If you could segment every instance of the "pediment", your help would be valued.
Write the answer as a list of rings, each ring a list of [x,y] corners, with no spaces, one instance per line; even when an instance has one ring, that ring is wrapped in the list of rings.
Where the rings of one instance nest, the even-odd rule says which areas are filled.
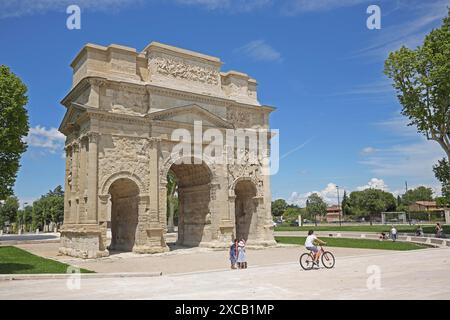
[[[81,116],[83,114],[86,112],[86,109],[81,106],[77,104],[72,103],[67,110],[61,124],[59,128],[59,131],[66,135],[72,131],[74,129],[76,129],[77,125],[77,121]]]
[[[195,104],[190,105],[182,106],[170,108],[164,110],[153,112],[148,115],[149,119],[153,120],[164,121],[176,122],[194,125],[194,121],[202,121],[203,126],[208,126],[224,128],[233,128],[233,125],[225,120],[205,109]]]

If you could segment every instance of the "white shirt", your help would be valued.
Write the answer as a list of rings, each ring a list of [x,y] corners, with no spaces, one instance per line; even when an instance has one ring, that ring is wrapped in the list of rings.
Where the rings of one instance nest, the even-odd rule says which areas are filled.
[[[317,238],[314,234],[307,236],[305,243],[305,247],[311,247],[315,246],[314,244],[314,240],[318,239]]]
[[[396,235],[397,234],[397,230],[394,228],[391,229],[391,234]]]

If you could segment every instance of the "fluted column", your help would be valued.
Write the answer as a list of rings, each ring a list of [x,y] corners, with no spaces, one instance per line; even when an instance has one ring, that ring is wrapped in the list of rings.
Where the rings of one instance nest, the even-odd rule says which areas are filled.
[[[150,149],[149,154],[150,162],[149,160],[150,170],[150,179],[149,192],[150,200],[149,204],[150,212],[150,219],[151,223],[159,223],[163,222],[160,216],[159,207],[159,192],[158,181],[159,177],[158,154],[158,148],[159,140],[155,138],[150,138]]]
[[[71,167],[72,149],[70,145],[65,147],[66,158],[65,161],[65,175],[64,198],[64,223],[70,223],[73,219],[73,217],[71,217],[71,209],[70,205],[72,204],[70,200],[71,200],[71,195],[72,171]]]
[[[87,196],[88,198],[87,223],[98,223],[98,150],[99,134],[92,132],[88,134],[89,143],[88,141],[88,157],[87,180]]]
[[[72,221],[79,223],[79,192],[78,179],[79,157],[79,142],[75,141],[72,145],[72,182],[71,191],[72,189],[71,196],[71,213]]]

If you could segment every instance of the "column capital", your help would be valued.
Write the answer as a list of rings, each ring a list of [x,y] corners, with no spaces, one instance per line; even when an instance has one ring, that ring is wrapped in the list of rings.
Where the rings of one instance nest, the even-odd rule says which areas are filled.
[[[98,143],[98,142],[100,135],[98,132],[89,132],[85,135],[88,137],[89,141],[90,142],[94,143]]]

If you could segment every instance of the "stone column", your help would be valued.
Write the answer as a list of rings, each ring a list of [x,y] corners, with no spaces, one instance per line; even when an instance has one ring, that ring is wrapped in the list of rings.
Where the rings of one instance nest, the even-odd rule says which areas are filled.
[[[159,205],[159,190],[158,186],[159,182],[158,181],[159,177],[158,154],[158,140],[155,138],[150,138],[150,148],[149,155],[150,161],[149,165],[150,167],[149,188],[150,204],[149,202],[150,212],[150,222],[156,224],[157,224],[163,220],[160,216],[159,208],[158,203]]]
[[[100,195],[98,196],[100,201],[99,211],[98,218],[99,222],[105,222],[109,221],[110,218],[108,214],[108,210],[110,199],[110,194],[105,194],[107,195]]]
[[[87,157],[87,137],[85,136],[80,137],[79,152],[78,180],[78,195],[79,199],[78,206],[78,223],[85,223],[87,216],[87,204],[86,181]]]
[[[72,145],[72,181],[71,204],[71,211],[72,221],[79,223],[79,214],[78,210],[79,196],[78,178],[79,156],[79,142],[75,141]]]
[[[86,223],[98,223],[98,158],[98,145],[99,137],[98,133],[91,132],[88,136],[89,140],[88,149],[88,157],[87,180],[88,214],[87,215]]]
[[[161,212],[159,199],[160,195],[159,180],[159,144],[161,139],[152,137],[154,138],[150,138],[149,164],[150,168],[149,179],[149,208],[148,221],[146,224],[146,229],[149,247],[145,249],[145,252],[162,252],[170,250],[165,243],[166,223],[166,212]]]
[[[71,185],[72,181],[71,166],[72,148],[70,146],[66,146],[65,149],[66,154],[65,165],[65,171],[64,204],[64,223],[69,223],[74,219],[71,215],[71,208],[69,205],[69,203],[71,199]]]

